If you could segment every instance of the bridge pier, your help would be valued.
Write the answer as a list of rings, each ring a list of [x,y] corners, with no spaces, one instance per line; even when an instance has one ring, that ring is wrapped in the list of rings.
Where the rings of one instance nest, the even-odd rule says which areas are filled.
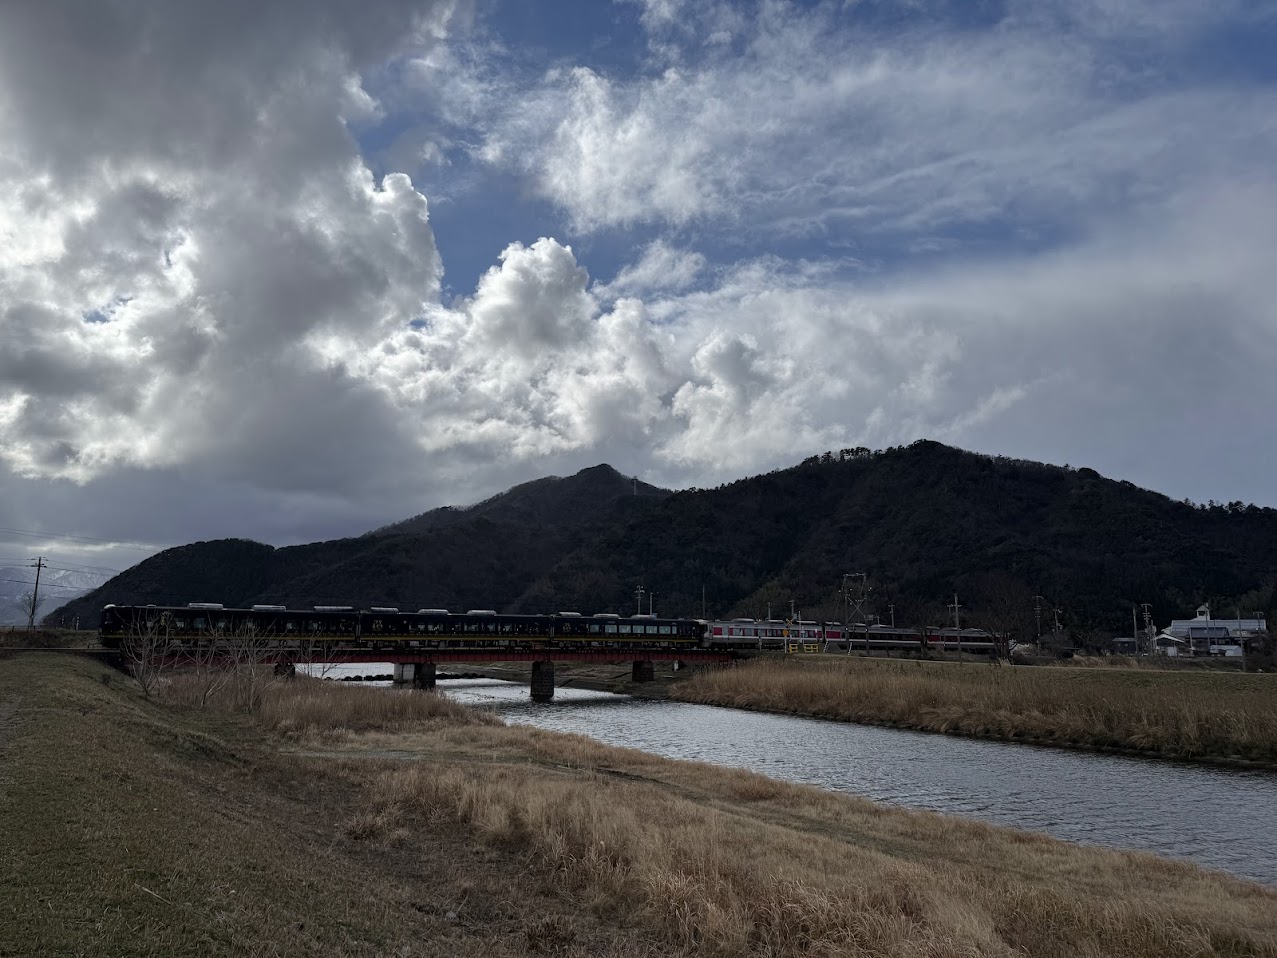
[[[274,676],[290,680],[296,678],[296,668],[295,664],[287,662],[279,662],[274,665],[273,672]]]
[[[433,691],[436,687],[436,664],[432,662],[417,663],[412,685],[415,689]]]
[[[542,702],[548,702],[552,700],[554,695],[554,662],[550,660],[541,660],[532,662],[531,681],[531,697],[533,701]]]
[[[416,677],[418,666],[416,663],[395,663],[393,666],[393,684],[396,686],[412,685]]]
[[[652,661],[644,660],[637,660],[632,663],[632,670],[631,681],[635,683],[641,683],[654,681],[654,665]]]

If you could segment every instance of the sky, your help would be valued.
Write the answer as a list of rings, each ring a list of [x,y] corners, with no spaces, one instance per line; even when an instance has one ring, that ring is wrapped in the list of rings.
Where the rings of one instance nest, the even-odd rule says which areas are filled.
[[[280,545],[360,533],[439,505],[469,503],[529,479],[605,463],[665,487],[711,486],[847,446],[886,448],[926,438],[993,454],[1085,467],[1180,498],[1277,504],[1277,257],[1277,3],[1240,0],[855,0],[820,2],[678,0],[10,0],[0,5],[0,559],[49,554],[66,564],[121,569],[163,546],[236,535]]]

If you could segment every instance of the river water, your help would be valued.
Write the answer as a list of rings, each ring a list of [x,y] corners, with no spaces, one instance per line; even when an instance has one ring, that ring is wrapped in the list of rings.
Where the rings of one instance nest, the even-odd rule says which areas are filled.
[[[1156,852],[1277,886],[1277,773],[1150,760],[733,710],[678,702],[643,700],[609,693],[557,688],[553,703],[532,703],[525,685],[483,679],[443,681],[438,686],[459,701],[496,711],[508,722],[586,735],[612,745],[639,749],[659,755],[749,769],[779,779],[847,792],[889,804],[936,811],[1039,832],[1074,842]]]

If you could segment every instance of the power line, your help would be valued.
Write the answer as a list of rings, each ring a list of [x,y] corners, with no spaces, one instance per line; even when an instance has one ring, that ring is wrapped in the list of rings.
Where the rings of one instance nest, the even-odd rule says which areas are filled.
[[[164,547],[133,542],[129,544],[125,541],[57,533],[0,528],[0,534],[16,535],[42,539],[53,539],[98,544],[105,544],[118,548],[133,551],[142,551],[155,552]]]
[[[56,584],[51,584],[46,582],[41,585],[41,590],[56,589],[79,592],[84,592],[85,590],[76,587]],[[0,578],[0,581],[26,585],[33,585],[33,580],[29,580],[6,578]]]
[[[55,568],[61,571],[94,575],[116,575],[121,574],[123,570],[66,561],[62,560],[66,564],[62,566],[48,566],[48,568]],[[0,557],[0,563],[20,563],[24,564],[29,561],[29,557]]]

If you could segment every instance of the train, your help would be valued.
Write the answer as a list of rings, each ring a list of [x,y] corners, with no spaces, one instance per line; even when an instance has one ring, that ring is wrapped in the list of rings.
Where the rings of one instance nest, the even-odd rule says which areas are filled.
[[[101,613],[100,634],[103,645],[116,648],[134,636],[158,636],[180,648],[220,637],[251,636],[284,649],[318,643],[334,648],[375,650],[484,648],[526,650],[554,644],[580,648],[622,649],[631,647],[728,651],[851,652],[855,650],[910,653],[939,650],[996,655],[995,637],[981,629],[927,628],[924,632],[879,624],[844,624],[798,619],[755,619],[707,620],[640,614],[558,612],[545,614],[504,614],[491,609],[473,609],[461,613],[425,608],[410,612],[391,607],[316,606],[294,610],[281,605],[257,605],[231,609],[219,603],[197,602],[181,606],[106,605]]]
[[[491,609],[473,609],[463,613],[424,608],[411,612],[392,607],[315,606],[304,610],[275,605],[254,605],[247,608],[228,608],[219,603],[191,603],[185,606],[143,606],[107,605],[102,611],[100,633],[103,646],[117,647],[136,636],[157,636],[180,647],[215,638],[250,637],[272,643],[283,649],[318,643],[333,647],[375,650],[485,648],[531,649],[552,643],[595,648],[700,648],[705,634],[703,621],[647,615],[622,616],[611,612],[587,616],[572,611],[547,614],[503,614]]]
[[[993,655],[997,654],[998,644],[994,635],[983,629],[950,627],[928,627],[922,631],[882,624],[823,622],[803,620],[737,618],[730,620],[708,622],[706,640],[710,647],[782,651],[850,651],[916,653],[941,651]]]

